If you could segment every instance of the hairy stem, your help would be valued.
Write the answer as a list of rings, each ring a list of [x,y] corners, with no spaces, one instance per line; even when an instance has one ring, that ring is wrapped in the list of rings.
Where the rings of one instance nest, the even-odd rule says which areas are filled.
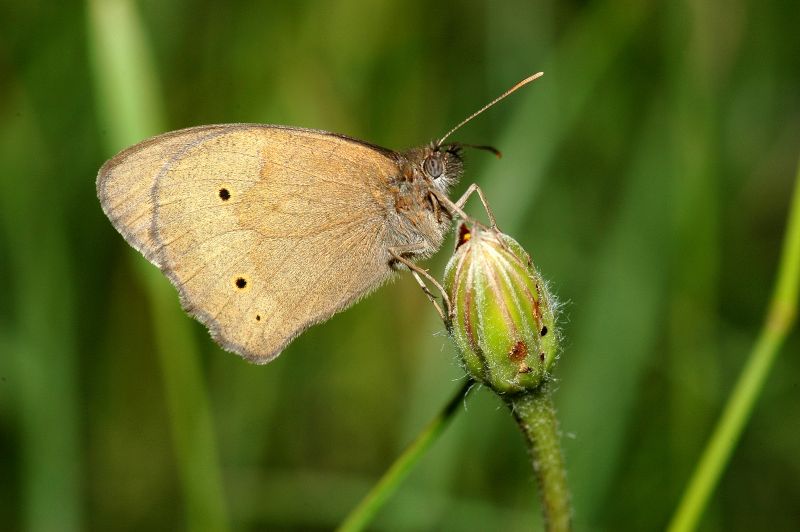
[[[560,444],[560,433],[551,395],[549,384],[544,384],[539,389],[505,398],[525,438],[539,490],[546,531],[555,532],[569,531],[571,527],[571,511],[570,494],[567,486],[564,462]]]

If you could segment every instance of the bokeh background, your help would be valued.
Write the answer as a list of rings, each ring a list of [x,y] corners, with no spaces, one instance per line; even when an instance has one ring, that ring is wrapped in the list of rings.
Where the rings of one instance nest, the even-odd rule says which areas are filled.
[[[665,526],[759,329],[773,282],[800,143],[800,10],[795,0],[458,2],[400,1],[241,2],[92,0],[86,3],[4,0],[0,7],[0,467],[0,528],[7,530],[328,530],[335,526],[460,384],[462,370],[434,312],[408,275],[298,339],[272,364],[256,367],[214,346],[203,327],[181,314],[173,288],[117,235],[99,208],[94,183],[98,167],[115,152],[154,133],[200,124],[243,121],[297,125],[346,133],[396,150],[426,143],[527,74],[543,69],[545,76],[458,132],[456,140],[497,145],[504,157],[469,151],[465,183],[481,183],[503,229],[524,243],[562,301],[563,350],[556,393],[579,530],[655,530]],[[521,438],[503,405],[483,389],[470,397],[452,424],[376,519],[374,530],[531,530],[541,527],[534,483]],[[702,530],[794,530],[800,520],[800,340],[795,333],[784,349],[702,523]],[[427,264],[440,275],[452,244]]]

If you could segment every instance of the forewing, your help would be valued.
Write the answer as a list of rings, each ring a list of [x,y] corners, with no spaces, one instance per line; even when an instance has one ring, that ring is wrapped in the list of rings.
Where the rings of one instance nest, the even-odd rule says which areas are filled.
[[[304,329],[331,316],[374,289],[391,274],[385,247],[386,183],[397,167],[390,153],[353,140],[322,132],[269,126],[233,125],[189,129],[161,136],[126,150],[104,166],[98,179],[98,193],[108,216],[128,241],[165,272],[179,290],[184,308],[207,326],[218,343],[252,361],[264,363],[277,356],[286,344]]]

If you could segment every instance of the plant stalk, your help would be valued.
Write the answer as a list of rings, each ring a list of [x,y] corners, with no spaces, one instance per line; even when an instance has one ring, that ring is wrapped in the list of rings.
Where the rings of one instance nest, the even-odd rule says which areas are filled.
[[[800,283],[800,163],[795,180],[795,188],[789,214],[776,284],[761,332],[713,433],[707,444],[668,528],[669,532],[678,532],[694,530],[723,471],[728,462],[752,412],[755,403],[763,389],[766,378],[782,345],[792,328],[797,316],[798,290]]]
[[[522,393],[506,398],[507,403],[525,438],[539,490],[544,521],[546,530],[550,532],[562,532],[571,530],[571,510],[570,495],[567,484],[565,466],[560,444],[560,433],[551,394],[550,385],[546,383],[534,391]]]
[[[341,532],[354,532],[362,530],[367,526],[400,484],[408,475],[415,465],[439,436],[457,411],[459,406],[475,383],[470,379],[465,382],[452,397],[438,415],[433,418],[389,468],[371,490],[350,513],[337,530]]]

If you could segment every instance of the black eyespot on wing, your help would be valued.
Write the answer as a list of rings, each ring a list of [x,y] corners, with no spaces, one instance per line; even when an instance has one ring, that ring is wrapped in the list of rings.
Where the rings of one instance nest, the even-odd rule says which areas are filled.
[[[260,321],[261,320],[261,316],[257,314],[255,317],[256,321]]]
[[[224,201],[226,201],[232,196],[227,188],[221,188],[219,191],[219,197]]]
[[[246,287],[247,283],[246,279],[242,278],[244,277],[240,277],[236,279],[235,284],[239,289],[243,289]]]

